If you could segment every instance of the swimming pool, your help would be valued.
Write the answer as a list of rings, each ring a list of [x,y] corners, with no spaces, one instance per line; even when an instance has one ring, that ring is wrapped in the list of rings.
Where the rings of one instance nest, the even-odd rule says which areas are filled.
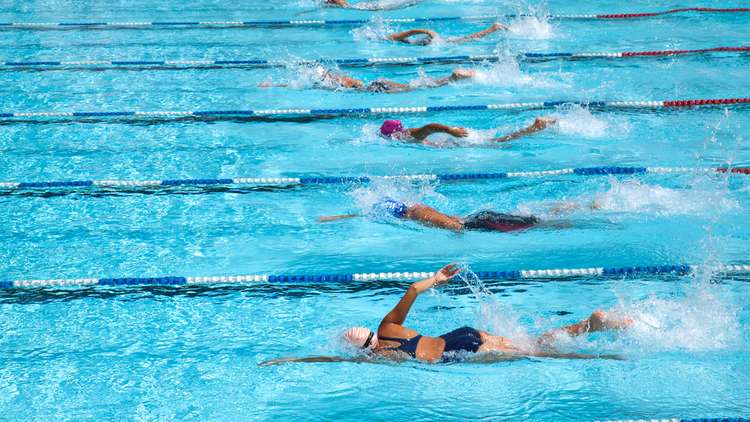
[[[750,320],[748,276],[696,275],[677,274],[499,280],[484,281],[494,295],[477,297],[462,282],[419,299],[407,323],[428,335],[469,324],[517,339],[586,317],[594,308],[619,308],[635,315],[636,327],[623,333],[594,335],[560,345],[564,350],[622,354],[626,361],[525,360],[495,364],[306,364],[257,367],[259,362],[283,356],[351,354],[337,338],[350,324],[374,327],[404,292],[404,282],[272,283],[233,285],[0,289],[0,419],[215,419],[521,419],[544,420],[738,416],[750,414]],[[649,174],[584,176],[568,175],[466,181],[398,181],[279,187],[188,186],[121,189],[74,188],[1,191],[0,280],[265,274],[339,274],[435,270],[451,260],[466,263],[475,271],[748,262],[750,192],[746,176],[726,173]],[[342,71],[369,82],[382,76],[403,82],[447,75],[457,66],[477,68],[479,77],[443,87],[390,95],[314,89],[309,67],[207,66],[152,67],[82,66],[0,68],[0,112],[399,107],[573,100],[584,102],[748,97],[747,53],[724,52],[670,57],[520,60],[521,52],[640,51],[750,45],[749,14],[687,14],[644,19],[602,21],[523,18],[511,21],[511,31],[467,44],[418,47],[384,42],[379,36],[410,24],[267,28],[0,29],[1,61],[303,59],[497,54],[498,63],[340,67]],[[465,111],[272,120],[233,116],[206,118],[25,118],[0,120],[0,182],[80,180],[144,180],[515,172],[603,166],[642,167],[717,167],[750,165],[748,107],[600,109],[568,105],[549,109]],[[506,1],[428,1],[407,9],[378,13],[325,9],[303,0],[270,7],[265,2],[90,2],[37,1],[0,7],[0,22],[22,22],[288,19],[388,17],[461,16],[544,11],[537,5]],[[569,228],[532,230],[508,234],[469,232],[459,235],[406,222],[372,218],[317,224],[318,216],[367,211],[376,197],[425,202],[450,214],[464,215],[487,208],[562,219]],[[461,147],[437,148],[395,143],[376,136],[379,122],[388,117],[401,118],[408,127],[436,121],[477,130]],[[560,14],[639,12],[686,6],[665,1],[576,3],[550,0],[547,11]],[[492,147],[481,139],[520,128],[542,114],[558,117],[558,126],[502,147]],[[448,21],[428,25],[444,34],[459,35],[485,28],[488,22]],[[582,209],[558,218],[549,211],[560,201],[588,204],[595,199],[600,210]],[[268,79],[292,88],[257,88]]]

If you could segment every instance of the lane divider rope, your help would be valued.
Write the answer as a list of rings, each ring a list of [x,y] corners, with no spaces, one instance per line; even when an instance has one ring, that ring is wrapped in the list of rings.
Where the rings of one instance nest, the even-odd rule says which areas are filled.
[[[397,65],[439,63],[485,62],[498,62],[506,59],[495,55],[456,55],[450,56],[400,57],[364,58],[328,58],[297,60],[236,59],[202,60],[198,59],[186,60],[77,60],[9,61],[0,62],[0,66],[11,68],[40,67],[99,67],[103,66],[122,67],[195,67],[208,66],[213,67],[224,66],[280,67],[323,64],[333,64],[342,66],[385,65]],[[718,47],[699,49],[643,51],[617,52],[580,52],[574,53],[560,52],[538,53],[520,53],[516,57],[522,60],[577,59],[656,57],[695,54],[708,54],[720,52],[750,52],[750,46],[741,46],[737,47]]]
[[[84,22],[0,22],[0,28],[27,29],[95,28],[132,28],[155,27],[178,27],[183,28],[206,27],[238,27],[297,26],[354,25],[371,23],[376,21],[364,19],[324,20],[322,19],[293,19],[289,20],[256,20],[252,21],[234,20],[182,21],[137,21],[115,22],[96,21]],[[545,17],[556,20],[600,19],[632,19],[661,16],[688,12],[705,13],[735,13],[750,12],[750,8],[721,8],[692,7],[653,12],[602,14],[553,14]],[[520,17],[538,17],[531,14],[505,14],[503,15],[457,16],[422,18],[404,18],[382,19],[377,22],[392,23],[412,23],[446,21],[484,21],[502,19],[512,19]]]
[[[738,98],[639,101],[551,101],[473,105],[444,105],[401,107],[377,107],[314,109],[298,108],[243,110],[239,109],[231,110],[177,111],[44,111],[0,112],[0,119],[18,118],[59,117],[69,118],[74,117],[86,118],[101,117],[176,118],[194,117],[247,116],[263,117],[302,116],[352,116],[378,114],[422,113],[450,111],[518,110],[546,109],[567,105],[572,105],[600,109],[621,109],[685,108],[703,106],[736,106],[750,103],[750,97]]]
[[[572,168],[551,170],[506,172],[478,173],[413,174],[380,176],[328,176],[227,178],[173,179],[159,180],[95,180],[16,182],[0,182],[0,190],[9,191],[18,191],[57,188],[97,188],[126,190],[141,187],[166,187],[191,186],[195,187],[241,185],[271,186],[310,185],[340,185],[371,182],[381,180],[424,181],[481,181],[499,179],[524,178],[537,178],[569,175],[584,176],[653,174],[704,174],[721,173],[750,175],[750,167],[633,167],[602,166],[598,167]]]
[[[181,276],[109,278],[45,279],[0,281],[0,289],[58,287],[108,286],[165,285],[169,286],[262,283],[319,283],[365,281],[403,281],[427,278],[435,274],[431,272],[408,272],[379,272],[344,274],[280,275],[257,274],[251,275],[236,275],[187,277]],[[694,273],[704,270],[725,274],[743,274],[750,273],[750,265],[744,264],[692,265],[677,264],[673,265],[639,266],[608,268],[602,267],[500,271],[475,271],[476,276],[484,280],[501,280],[578,277],[582,276],[605,277],[619,277],[637,275],[677,274],[682,275]]]

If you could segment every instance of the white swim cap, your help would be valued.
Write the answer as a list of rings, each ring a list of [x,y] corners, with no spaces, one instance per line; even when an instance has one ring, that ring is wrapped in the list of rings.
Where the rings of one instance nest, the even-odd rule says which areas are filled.
[[[349,343],[358,348],[369,349],[376,347],[378,342],[377,339],[377,335],[369,329],[365,327],[352,327],[345,332],[343,336]]]

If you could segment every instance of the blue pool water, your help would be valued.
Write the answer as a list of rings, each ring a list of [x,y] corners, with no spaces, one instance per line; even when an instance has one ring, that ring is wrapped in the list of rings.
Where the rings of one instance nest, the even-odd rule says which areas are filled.
[[[305,364],[259,367],[257,363],[282,356],[353,355],[338,339],[349,325],[376,326],[408,286],[394,282],[186,287],[13,289],[0,291],[0,420],[256,420],[463,419],[550,420],[727,416],[750,415],[750,278],[704,274],[551,280],[485,281],[491,294],[475,295],[463,280],[419,299],[406,323],[430,336],[467,324],[518,340],[579,320],[597,308],[616,308],[635,317],[631,330],[562,341],[562,350],[623,355],[623,361],[533,359],[493,364]],[[44,190],[0,195],[0,280],[181,275],[304,274],[434,270],[454,260],[476,270],[599,267],[684,263],[730,263],[748,260],[750,188],[743,175],[656,175],[587,177],[569,176],[473,182],[384,183],[279,189],[189,189],[121,192]],[[0,30],[0,61],[42,60],[287,59],[494,54],[502,58],[498,64],[465,64],[479,71],[479,78],[438,88],[391,95],[314,90],[309,70],[299,67],[278,68],[86,69],[0,69],[0,111],[259,109],[293,107],[318,108],[494,103],[549,100],[658,100],[749,96],[748,55],[730,53],[659,58],[528,62],[514,59],[518,52],[636,51],[750,45],[750,14],[688,14],[638,20],[560,21],[531,18],[510,21],[511,31],[463,45],[407,46],[384,42],[382,34],[411,27],[405,24],[286,28]],[[376,136],[381,116],[267,122],[244,119],[34,119],[0,122],[0,182],[107,179],[144,180],[199,178],[527,171],[604,165],[706,167],[750,165],[749,108],[661,110],[594,110],[568,105],[554,110],[462,112],[400,115],[408,127],[435,121],[473,128],[472,136],[459,147],[434,148],[389,142]],[[666,1],[535,2],[434,0],[401,10],[378,13],[318,8],[312,1],[262,2],[69,2],[48,0],[0,5],[0,22],[289,19],[344,19],[524,13],[608,13],[649,11],[690,6],[732,7],[719,1],[685,4]],[[319,225],[318,216],[366,211],[381,196],[426,203],[450,214],[465,215],[485,208],[564,219],[569,228],[533,230],[511,234],[472,232],[454,234],[406,222],[364,218]],[[405,82],[446,75],[459,64],[380,66],[340,69],[367,82],[382,76]],[[539,115],[557,116],[557,127],[499,148],[481,140],[528,125]],[[440,22],[428,26],[450,36],[486,28],[487,22]],[[586,204],[596,200],[599,210],[580,209],[560,218],[549,211],[561,201]],[[292,88],[257,88],[268,79]]]

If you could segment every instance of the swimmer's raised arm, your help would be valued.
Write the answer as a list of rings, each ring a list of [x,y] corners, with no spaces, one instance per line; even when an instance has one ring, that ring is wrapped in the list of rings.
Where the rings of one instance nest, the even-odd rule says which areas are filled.
[[[325,222],[329,222],[346,219],[360,217],[360,215],[358,214],[344,214],[342,215],[322,216],[318,218],[318,222],[321,223]]]
[[[412,283],[405,294],[392,310],[382,319],[380,326],[381,328],[389,324],[402,325],[404,322],[412,306],[418,295],[434,287],[448,282],[459,272],[459,268],[454,264],[450,264],[442,268],[431,277]]]
[[[529,135],[533,133],[541,131],[557,122],[556,118],[546,117],[540,117],[535,119],[535,122],[531,125],[525,128],[504,136],[491,139],[491,141],[498,142],[506,142],[517,139],[524,136]]]
[[[431,123],[418,128],[410,128],[406,130],[410,136],[418,140],[423,141],[429,136],[435,133],[446,133],[456,137],[464,137],[468,136],[468,131],[464,128],[455,126],[453,127],[437,123]]]
[[[481,31],[471,34],[465,36],[459,37],[450,38],[449,41],[453,43],[461,43],[484,37],[499,30],[509,30],[506,26],[496,22],[489,27]]]
[[[415,35],[427,35],[429,39],[428,43],[438,36],[436,32],[431,30],[423,29],[413,29],[404,31],[392,34],[387,37],[389,40],[401,42],[410,43],[409,38]]]

